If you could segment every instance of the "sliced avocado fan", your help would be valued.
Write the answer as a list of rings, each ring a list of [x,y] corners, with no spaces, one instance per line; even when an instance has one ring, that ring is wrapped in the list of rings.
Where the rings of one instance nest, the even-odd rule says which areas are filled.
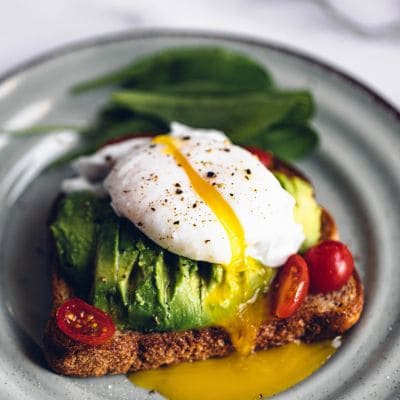
[[[51,228],[55,242],[61,272],[77,293],[96,306],[109,313],[120,328],[132,329],[146,332],[190,329],[216,325],[221,313],[227,314],[235,311],[240,304],[253,298],[258,293],[266,291],[274,275],[274,270],[260,264],[238,277],[228,276],[222,266],[193,260],[173,254],[163,249],[147,238],[129,221],[116,216],[109,204],[109,199],[100,199],[87,192],[79,192],[66,195],[59,203],[55,218]],[[242,289],[221,304],[209,304],[207,297],[220,287],[230,287],[229,279],[235,279],[234,285],[242,285]]]

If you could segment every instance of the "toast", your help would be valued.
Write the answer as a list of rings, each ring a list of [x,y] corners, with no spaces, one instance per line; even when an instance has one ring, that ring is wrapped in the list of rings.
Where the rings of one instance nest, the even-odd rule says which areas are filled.
[[[52,277],[53,310],[44,334],[44,352],[49,365],[55,372],[66,375],[82,377],[118,374],[156,368],[181,362],[203,360],[213,357],[223,357],[234,351],[229,335],[221,328],[216,327],[188,330],[180,332],[150,333],[143,333],[132,331],[117,331],[109,342],[98,346],[87,345],[74,341],[59,330],[55,317],[56,309],[66,300],[74,295],[71,288],[59,274],[56,264]],[[363,306],[364,296],[362,283],[356,271],[342,289],[326,294],[309,294],[295,314],[286,319],[270,319],[261,326],[257,335],[255,349],[260,350],[293,342],[298,340],[309,342],[325,339],[331,339],[351,328],[359,319]],[[327,211],[323,209],[322,218],[321,240],[339,238],[334,220]],[[280,168],[286,168],[287,173],[288,165],[281,165]],[[298,171],[291,169],[294,174]]]

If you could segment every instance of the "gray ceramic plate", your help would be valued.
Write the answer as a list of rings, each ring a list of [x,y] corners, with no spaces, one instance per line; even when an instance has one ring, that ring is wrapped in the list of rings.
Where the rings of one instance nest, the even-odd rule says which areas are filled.
[[[107,98],[108,92],[104,90],[78,97],[68,96],[68,89],[72,84],[110,70],[148,53],[171,46],[220,45],[239,50],[267,65],[280,85],[287,87],[305,87],[311,89],[316,99],[318,111],[315,123],[321,134],[321,146],[315,154],[299,164],[315,183],[320,201],[335,215],[343,238],[357,255],[357,264],[366,287],[366,305],[361,321],[345,338],[343,347],[321,370],[287,392],[278,395],[275,399],[392,399],[400,395],[400,274],[399,270],[400,216],[400,114],[376,94],[347,76],[321,63],[292,51],[254,40],[196,33],[147,32],[129,34],[71,47],[44,56],[11,72],[0,81],[0,127],[18,128],[30,123],[46,124],[62,121],[81,123],[91,118],[96,110]],[[0,383],[0,399],[148,399],[159,398],[132,386],[124,376],[95,379],[72,379],[59,376],[48,370],[41,354],[41,335],[49,309],[49,267],[46,240],[46,219],[51,205],[59,189],[59,181],[71,172],[66,168],[43,171],[51,160],[80,143],[72,132],[61,132],[44,137],[10,139],[0,134],[0,277],[1,291],[0,314]]]

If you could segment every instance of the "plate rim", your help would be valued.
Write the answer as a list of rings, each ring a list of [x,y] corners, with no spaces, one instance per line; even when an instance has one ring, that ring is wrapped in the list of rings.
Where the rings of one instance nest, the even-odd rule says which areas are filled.
[[[26,72],[35,67],[42,65],[59,57],[65,55],[89,48],[99,47],[115,43],[133,40],[144,39],[153,39],[158,37],[215,39],[229,41],[269,49],[284,54],[289,55],[313,65],[320,67],[321,69],[342,79],[352,86],[360,90],[372,100],[379,105],[388,113],[392,115],[396,121],[400,124],[400,109],[384,96],[358,78],[316,55],[314,55],[286,44],[282,44],[272,40],[262,38],[254,35],[238,33],[223,33],[211,30],[195,29],[151,28],[142,28],[138,29],[131,29],[110,33],[95,35],[88,38],[75,40],[65,44],[56,46],[24,60],[5,70],[0,76],[0,85],[11,78],[20,73]]]
[[[315,66],[321,69],[321,72],[327,73],[342,80],[344,86],[348,86],[352,90],[359,91],[361,96],[365,96],[373,101],[378,106],[376,112],[381,113],[382,117],[393,118],[395,126],[400,126],[400,110],[391,104],[371,88],[354,78],[350,75],[326,63],[295,49],[270,42],[240,35],[222,34],[201,31],[189,30],[147,30],[141,30],[127,31],[109,35],[104,35],[71,43],[66,45],[60,46],[31,58],[8,71],[5,75],[0,75],[0,84],[5,80],[12,79],[14,76],[24,72],[30,73],[32,68],[42,67],[48,62],[55,60],[59,57],[72,54],[76,51],[88,49],[95,49],[102,52],[102,46],[107,45],[145,39],[172,38],[180,39],[189,38],[197,38],[223,40],[229,43],[240,43],[251,46],[255,48],[271,50],[281,54],[291,56],[295,59],[303,61],[311,67]]]

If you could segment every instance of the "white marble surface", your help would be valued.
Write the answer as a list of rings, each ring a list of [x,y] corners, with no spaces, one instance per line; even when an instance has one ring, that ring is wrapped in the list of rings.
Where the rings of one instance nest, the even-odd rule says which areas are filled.
[[[400,108],[400,0],[184,0],[0,0],[0,75],[14,66],[34,56],[64,44],[99,35],[131,29],[150,28],[177,28],[211,30],[218,32],[244,34],[285,44],[316,56],[337,66],[369,85]]]

